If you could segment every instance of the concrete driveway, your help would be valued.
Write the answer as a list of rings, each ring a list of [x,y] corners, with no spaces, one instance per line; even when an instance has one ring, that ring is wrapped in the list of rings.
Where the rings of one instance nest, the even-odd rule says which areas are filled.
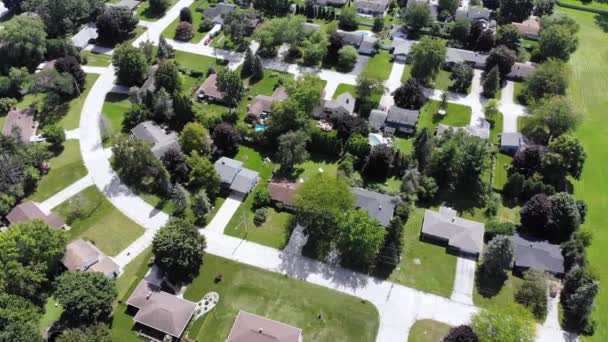
[[[477,262],[474,260],[462,257],[458,257],[457,260],[454,284],[454,288],[451,296],[451,300],[467,304],[473,305],[473,290],[475,283],[475,273]]]

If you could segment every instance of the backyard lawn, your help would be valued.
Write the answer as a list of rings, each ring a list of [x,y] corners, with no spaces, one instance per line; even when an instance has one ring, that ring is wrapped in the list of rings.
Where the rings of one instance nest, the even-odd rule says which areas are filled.
[[[298,179],[302,179],[306,181],[319,173],[321,168],[323,173],[328,173],[332,175],[337,175],[337,165],[338,161],[337,159],[329,158],[327,156],[319,154],[311,154],[309,160],[303,163],[296,165],[295,169],[297,170],[296,174]]]
[[[450,326],[446,324],[432,320],[426,319],[416,321],[412,326],[409,333],[408,342],[428,342],[441,341],[445,335],[449,332]]]
[[[80,53],[82,57],[86,58],[87,62],[85,65],[89,66],[98,67],[106,67],[110,65],[112,60],[112,56],[107,54],[99,53],[97,53],[90,51],[85,50]]]
[[[387,50],[381,50],[369,59],[367,64],[362,72],[362,75],[369,77],[375,78],[381,80],[386,80],[389,76],[392,68],[391,55]]]
[[[77,208],[79,216],[68,224],[72,227],[68,232],[71,240],[81,238],[92,242],[105,253],[111,256],[116,255],[138,238],[144,231],[144,229],[124,215],[109,202],[103,194],[99,192],[95,186],[90,186],[56,208],[54,210],[57,214],[68,221],[72,212]]]
[[[444,247],[421,241],[419,238],[420,229],[424,215],[424,208],[416,208],[411,214],[405,226],[404,237],[404,244],[402,254],[403,259],[400,265],[399,269],[395,269],[389,278],[389,280],[427,292],[447,297],[451,295],[453,289],[454,275],[456,267],[456,256],[447,253]]]
[[[87,74],[86,79],[85,90],[81,93],[79,97],[74,99],[69,102],[67,114],[60,119],[58,123],[60,125],[67,130],[77,129],[80,125],[80,117],[84,103],[93,85],[99,76],[98,74]]]
[[[197,8],[202,9],[207,8],[208,3],[201,1],[195,1],[189,6],[192,16],[192,26],[193,36],[190,42],[193,43],[199,43],[207,33],[209,31],[199,32],[198,28],[204,17],[202,12],[197,11]],[[178,17],[162,32],[162,36],[169,39],[174,39],[175,35],[175,31],[180,22],[180,18]]]
[[[451,74],[450,72],[442,69],[441,68],[435,79],[433,84],[427,86],[441,90],[448,90],[452,83],[452,82],[449,78]],[[411,78],[411,64],[406,64],[404,71],[401,78],[401,82],[405,82]]]
[[[107,119],[110,127],[107,128],[109,134],[108,138],[103,142],[105,147],[111,147],[115,141],[115,138],[122,132],[122,123],[125,112],[131,108],[131,103],[127,94],[108,93],[105,100],[102,111],[103,116]]]
[[[53,297],[48,297],[44,306],[44,311],[43,315],[40,320],[39,323],[40,332],[43,333],[51,325],[60,318],[63,311],[62,305],[56,301]]]
[[[470,107],[453,103],[448,103],[445,116],[440,116],[436,114],[440,107],[440,101],[430,100],[421,110],[417,130],[421,130],[426,127],[430,132],[434,132],[438,123],[460,127],[469,125],[472,111]]]
[[[187,289],[183,298],[198,302],[207,292],[214,291],[220,295],[220,301],[213,311],[191,324],[188,330],[188,335],[198,341],[213,342],[225,341],[239,309],[301,328],[307,341],[375,341],[378,327],[378,313],[373,305],[350,296],[312,284],[207,254],[199,275]],[[217,284],[213,281],[218,273],[223,274],[223,280]],[[319,319],[320,314],[323,318]]]
[[[150,10],[150,1],[144,1],[137,7],[135,11],[135,15],[141,20],[153,22],[158,20],[164,16],[178,0],[168,0],[169,4],[165,12],[161,13],[152,13]]]
[[[64,149],[58,156],[54,157],[49,160],[50,170],[48,174],[42,176],[38,184],[36,191],[28,197],[29,200],[41,202],[49,198],[53,195],[85,176],[87,171],[83,163],[78,140],[66,140],[64,143]]]
[[[501,153],[497,153],[494,166],[493,181],[493,186],[494,190],[498,191],[502,190],[507,180],[508,176],[508,169],[510,166],[512,161],[512,157],[506,154]]]
[[[524,83],[522,82],[514,82],[514,96],[513,101],[518,104],[521,104],[519,100],[519,96],[522,92],[524,88]]]

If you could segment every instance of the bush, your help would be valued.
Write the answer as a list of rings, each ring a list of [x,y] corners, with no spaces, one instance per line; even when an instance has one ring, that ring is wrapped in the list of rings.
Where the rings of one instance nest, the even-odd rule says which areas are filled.
[[[213,26],[212,22],[209,19],[205,18],[200,23],[198,29],[199,32],[206,32],[211,30]]]
[[[14,109],[17,103],[17,100],[13,98],[0,98],[0,116],[4,116],[5,115],[10,111]]]
[[[43,135],[47,142],[51,144],[54,148],[60,145],[66,140],[65,132],[61,126],[54,124],[52,124],[45,127],[42,131]]]
[[[338,52],[338,65],[340,69],[344,70],[348,70],[352,69],[357,61],[358,57],[358,51],[353,47],[349,45],[341,48]]]
[[[193,35],[192,29],[192,25],[190,23],[186,22],[180,22],[176,28],[175,37],[176,40],[187,41],[191,40]]]
[[[509,222],[505,222],[491,221],[486,225],[485,236],[486,241],[490,241],[496,236],[501,235],[505,235],[510,236],[514,234],[516,229],[516,225]]]
[[[180,22],[187,22],[191,24],[192,24],[192,14],[190,8],[186,7],[183,7],[180,11]]]
[[[259,208],[255,210],[254,221],[254,223],[257,227],[258,226],[262,224],[266,221],[267,217],[267,208]]]
[[[254,194],[253,204],[252,204],[254,209],[263,208],[263,207],[267,207],[271,204],[271,199],[270,194],[267,187],[259,187],[255,193]]]

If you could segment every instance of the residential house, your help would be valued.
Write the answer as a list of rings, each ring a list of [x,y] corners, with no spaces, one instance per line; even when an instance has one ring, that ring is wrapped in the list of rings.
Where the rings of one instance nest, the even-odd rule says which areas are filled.
[[[134,0],[120,0],[119,2],[115,3],[108,3],[107,6],[126,7],[133,11],[140,5],[142,1]]]
[[[148,142],[152,145],[151,150],[154,155],[159,159],[163,157],[168,150],[181,150],[177,133],[174,132],[168,133],[153,121],[145,121],[132,128],[131,131],[132,136]]]
[[[213,73],[207,77],[207,78],[203,83],[197,92],[197,97],[199,101],[205,100],[206,101],[224,103],[224,93],[219,90],[217,86],[217,74]]]
[[[35,141],[38,124],[34,119],[35,113],[34,109],[29,108],[27,109],[10,111],[6,116],[6,120],[3,129],[2,134],[5,136],[12,136],[20,140],[24,143]]]
[[[276,88],[271,96],[263,95],[257,95],[254,99],[252,103],[248,108],[247,114],[250,119],[254,121],[259,121],[265,119],[268,114],[272,111],[272,107],[274,103],[278,102],[282,102],[288,98],[287,90],[283,87]]]
[[[377,39],[362,31],[355,32],[337,31],[338,35],[341,37],[343,44],[350,45],[358,49],[358,52],[363,55],[371,55],[375,54],[376,50],[375,46],[376,46]]]
[[[399,38],[394,38],[391,44],[391,52],[395,61],[406,63],[409,53],[411,49],[415,43],[415,41]]]
[[[347,0],[314,0],[314,4],[318,6],[327,6],[338,7],[342,7],[349,1]]]
[[[274,179],[268,184],[268,188],[270,195],[271,199],[277,206],[278,202],[284,209],[291,210],[295,210],[295,193],[297,189],[302,183],[290,181],[285,179]]]
[[[222,157],[216,161],[214,165],[216,171],[219,175],[221,179],[221,183],[223,188],[242,195],[246,195],[251,192],[260,179],[259,175],[257,172],[244,168],[242,162],[226,157]]]
[[[380,193],[356,187],[351,189],[351,192],[355,195],[356,201],[355,207],[367,211],[370,216],[378,221],[383,227],[388,227],[393,217],[395,208],[397,201],[395,197],[390,196]]]
[[[471,22],[471,23],[475,22],[479,20],[484,20],[488,22],[490,21],[491,10],[480,6],[471,6],[467,8],[460,7],[456,11],[455,16],[455,20],[467,20]]]
[[[321,105],[313,110],[313,117],[320,119],[336,119],[343,116],[350,116],[354,114],[355,102],[355,97],[348,92],[345,92],[336,97],[336,99],[330,100],[321,100]]]
[[[379,131],[384,128],[385,123],[388,115],[388,112],[378,109],[373,109],[370,113],[368,120],[370,126],[373,131]]]
[[[387,117],[384,125],[384,129],[385,133],[392,134],[396,132],[404,133],[408,134],[414,132],[419,116],[419,110],[411,110],[399,107],[395,105],[389,109]]]
[[[453,126],[442,124],[438,124],[436,134],[439,137],[443,136],[447,131],[458,132],[456,131],[461,131],[469,135],[478,137],[485,140],[488,140],[490,136],[490,124],[487,120],[480,119],[479,124],[460,127]]]
[[[500,150],[505,153],[511,154],[515,154],[521,147],[526,145],[525,139],[521,133],[515,132],[503,132],[500,136]]]
[[[424,218],[422,223],[420,237],[423,241],[439,243],[447,246],[449,252],[477,259],[483,250],[485,227],[483,223],[478,222],[457,217],[457,212],[450,208],[444,207],[440,207],[439,211],[425,210]]]
[[[82,50],[93,40],[97,39],[98,35],[96,25],[96,24],[92,22],[87,24],[71,38],[71,40],[74,46]]]
[[[534,16],[532,16],[520,23],[516,22],[512,23],[519,31],[524,38],[532,39],[535,40],[539,38],[540,31],[541,25],[540,27],[540,22],[538,18]]]
[[[276,321],[250,313],[240,310],[227,338],[226,342],[288,342],[303,342],[302,330],[298,328]]]
[[[390,5],[390,1],[386,0],[359,0],[354,3],[358,13],[363,15],[378,16],[383,16],[388,9],[389,5]]]
[[[196,309],[197,304],[161,290],[160,284],[155,284],[143,279],[137,286],[126,303],[131,310],[137,311],[133,319],[136,323],[134,329],[139,334],[153,341],[165,341],[165,336],[168,335],[179,340],[182,336]]]
[[[225,14],[235,11],[237,7],[237,5],[226,3],[219,3],[215,6],[211,5],[203,10],[203,15],[205,18],[210,20],[214,25],[223,25],[223,18]]]
[[[511,68],[511,71],[506,76],[507,78],[518,81],[525,80],[533,73],[535,69],[535,65],[531,63],[527,63],[515,62]]]
[[[514,253],[514,272],[520,274],[531,268],[547,272],[559,277],[564,276],[564,259],[560,246],[546,241],[519,234],[513,235]]]
[[[446,59],[444,64],[447,68],[451,68],[460,63],[466,63],[472,67],[479,68],[484,68],[486,63],[487,55],[479,53],[474,51],[454,48],[447,48]]]
[[[45,209],[38,203],[30,201],[21,203],[12,209],[6,216],[6,218],[10,224],[15,224],[29,222],[35,220],[41,220],[51,227],[57,229],[68,228],[64,220],[52,212]]]
[[[86,241],[82,239],[78,239],[73,241],[66,246],[66,251],[62,260],[63,265],[70,271],[95,272],[100,272],[112,279],[115,279],[119,275],[121,271],[120,267],[110,258],[89,241]]]

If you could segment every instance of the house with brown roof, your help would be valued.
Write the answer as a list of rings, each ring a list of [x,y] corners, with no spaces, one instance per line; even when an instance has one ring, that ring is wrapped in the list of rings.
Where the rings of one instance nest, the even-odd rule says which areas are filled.
[[[268,189],[270,194],[271,200],[276,204],[280,203],[286,209],[291,210],[295,210],[295,193],[297,189],[302,183],[290,181],[285,179],[273,179],[268,185]]]
[[[540,27],[540,23],[538,17],[532,16],[520,23],[516,22],[512,23],[518,30],[524,38],[532,39],[534,40],[539,38]]]
[[[257,95],[254,99],[252,103],[248,108],[247,114],[250,119],[255,121],[259,121],[265,119],[268,114],[272,111],[272,107],[274,103],[278,102],[282,102],[286,100],[288,96],[287,91],[284,87],[277,87],[271,96],[263,95]]]
[[[263,342],[267,341],[280,342],[302,342],[302,330],[298,328],[276,321],[250,313],[240,310],[236,319],[225,342]]]
[[[11,210],[6,216],[6,218],[10,224],[15,224],[29,222],[35,220],[41,220],[51,227],[56,229],[67,228],[66,224],[60,217],[53,213],[44,209],[36,202],[29,201],[21,203]]]
[[[224,93],[219,90],[217,84],[217,74],[213,73],[205,80],[199,89],[197,93],[197,97],[199,101],[204,101],[217,102],[224,103]]]
[[[34,119],[35,111],[30,108],[22,110],[12,110],[7,114],[5,123],[2,132],[4,136],[12,136],[19,139],[24,143],[28,143],[34,140],[38,124]]]
[[[105,255],[102,251],[90,242],[82,239],[74,240],[66,246],[66,252],[62,260],[63,265],[70,271],[95,272],[99,272],[114,280],[120,273],[122,269],[109,257]]]
[[[126,303],[129,309],[137,312],[133,318],[135,322],[134,330],[139,334],[147,339],[155,341],[163,341],[168,335],[176,339],[181,338],[197,307],[196,303],[183,299],[162,290],[159,284],[154,284],[143,279],[135,289],[129,298]]]

